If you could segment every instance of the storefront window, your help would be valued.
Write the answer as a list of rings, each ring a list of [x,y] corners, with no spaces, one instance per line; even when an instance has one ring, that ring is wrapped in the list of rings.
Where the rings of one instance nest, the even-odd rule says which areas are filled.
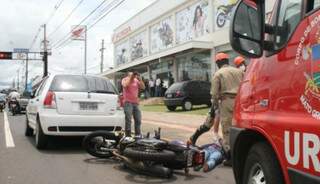
[[[178,71],[178,77],[179,81],[194,80],[198,80],[209,81],[211,78],[211,68],[210,51],[204,51],[206,52],[195,53],[191,53],[181,57],[177,57]]]
[[[167,60],[160,62],[158,61],[154,63],[150,64],[151,74],[152,80],[161,79],[163,87],[166,88],[167,88],[174,83],[173,74],[173,60]]]

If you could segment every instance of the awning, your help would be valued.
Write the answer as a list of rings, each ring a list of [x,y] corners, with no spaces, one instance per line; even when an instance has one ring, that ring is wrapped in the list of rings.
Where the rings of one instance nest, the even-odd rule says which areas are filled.
[[[193,49],[211,49],[214,47],[214,43],[212,42],[194,41],[190,41],[185,43],[184,43],[168,49],[151,55],[134,61],[120,65],[113,69],[107,71],[100,75],[103,75],[101,76],[113,77],[115,73],[130,68],[134,66],[140,65],[157,59],[172,55],[186,50]]]

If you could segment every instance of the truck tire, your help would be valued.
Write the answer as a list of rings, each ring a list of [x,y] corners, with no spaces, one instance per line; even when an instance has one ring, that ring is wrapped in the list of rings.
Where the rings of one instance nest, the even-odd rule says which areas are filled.
[[[177,107],[175,106],[166,106],[169,111],[175,111]]]
[[[82,144],[84,149],[91,155],[100,158],[109,158],[113,156],[112,152],[108,151],[99,150],[97,146],[98,142],[94,142],[96,138],[104,138],[107,140],[112,140],[116,142],[113,144],[109,144],[111,145],[107,147],[114,150],[117,146],[119,141],[119,139],[113,132],[103,131],[97,131],[90,134],[85,137]]]
[[[127,157],[137,161],[148,161],[163,162],[161,163],[171,161],[175,159],[175,154],[173,151],[165,150],[160,150],[162,151],[156,150],[152,151],[139,148],[135,147],[129,147],[124,150],[123,154]]]
[[[26,125],[25,132],[25,136],[29,137],[33,135],[33,129],[29,126],[29,122],[27,116],[26,117]]]
[[[35,138],[36,148],[40,150],[45,149],[47,147],[48,141],[48,136],[44,134],[40,123],[39,119],[37,120],[36,129],[36,134]]]
[[[250,150],[246,160],[243,175],[243,184],[253,184],[251,183],[261,184],[265,183],[270,184],[284,184],[284,182],[283,175],[281,171],[280,165],[274,152],[270,146],[268,144],[264,143],[256,143]]]

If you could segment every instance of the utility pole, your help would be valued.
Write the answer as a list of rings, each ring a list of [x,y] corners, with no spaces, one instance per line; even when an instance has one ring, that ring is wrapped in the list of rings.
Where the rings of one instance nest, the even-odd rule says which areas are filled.
[[[17,72],[17,91],[21,90],[20,89],[20,69],[18,69]]]
[[[43,59],[43,63],[44,61],[43,66],[44,64],[43,78],[47,76],[48,74],[48,58],[47,45],[46,30],[46,24],[43,25],[44,31],[44,38],[43,42],[44,46]]]
[[[105,51],[104,44],[104,39],[102,39],[102,43],[100,51],[101,53],[101,58],[100,69],[100,73],[103,73],[104,63],[104,49]]]
[[[28,53],[26,53],[26,65],[25,78],[25,91],[27,91],[28,77]]]
[[[85,31],[84,35],[85,33],[84,47],[85,47],[84,50],[84,74],[87,74],[87,26],[85,26]]]

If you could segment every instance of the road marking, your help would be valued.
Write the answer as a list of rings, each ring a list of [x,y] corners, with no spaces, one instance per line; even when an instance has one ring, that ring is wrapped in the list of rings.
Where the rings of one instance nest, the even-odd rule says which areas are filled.
[[[4,112],[4,126],[5,136],[6,146],[7,148],[11,148],[15,147],[14,141],[12,135],[10,128],[10,127],[7,114],[8,113]]]

